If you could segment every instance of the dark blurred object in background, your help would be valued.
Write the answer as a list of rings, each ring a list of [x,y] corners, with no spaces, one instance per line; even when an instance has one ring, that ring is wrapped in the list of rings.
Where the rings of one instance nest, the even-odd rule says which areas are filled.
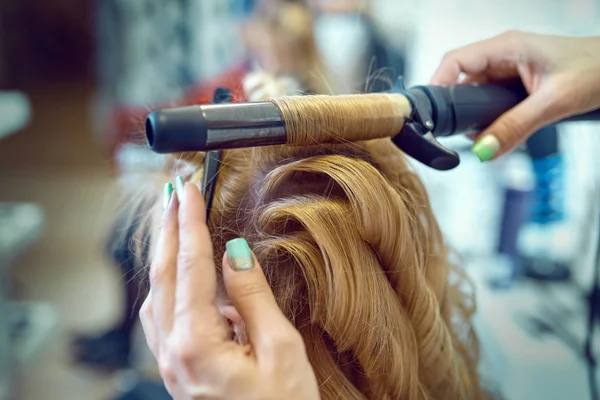
[[[569,227],[564,225],[566,221],[565,210],[565,168],[564,157],[560,150],[559,132],[556,125],[551,125],[542,129],[528,139],[526,143],[528,153],[531,158],[532,168],[535,180],[535,188],[527,232],[526,243],[522,246],[523,268],[524,274],[533,279],[539,280],[562,281],[570,278],[570,269],[574,256],[573,240],[569,240]]]
[[[40,82],[73,80],[90,77],[93,49],[93,27],[91,15],[92,2],[77,0],[32,0],[22,1],[0,0],[0,36],[2,43],[0,58],[2,64],[0,84],[4,87],[19,87]]]

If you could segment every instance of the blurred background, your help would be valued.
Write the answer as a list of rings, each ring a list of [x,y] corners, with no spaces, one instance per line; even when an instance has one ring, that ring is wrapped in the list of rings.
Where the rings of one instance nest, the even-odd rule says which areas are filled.
[[[0,400],[9,399],[167,399],[137,323],[138,296],[131,262],[123,250],[111,247],[109,238],[126,227],[113,226],[126,182],[118,180],[121,173],[158,168],[162,160],[147,153],[138,141],[146,111],[160,106],[208,103],[216,86],[230,87],[235,101],[245,100],[242,79],[246,74],[260,70],[290,78],[294,89],[314,93],[343,93],[388,90],[397,76],[403,73],[408,84],[427,84],[445,51],[512,29],[581,36],[600,35],[600,0],[505,0],[501,2],[466,0],[30,0],[19,1],[0,0],[0,301]],[[481,369],[498,397],[510,400],[563,399],[589,399],[594,367],[593,332],[600,301],[596,295],[600,216],[600,125],[591,123],[572,123],[548,127],[531,138],[520,150],[498,161],[483,165],[469,152],[470,142],[463,138],[447,139],[444,144],[460,151],[462,164],[451,172],[438,172],[415,165],[427,185],[440,225],[477,287],[479,305],[476,320],[484,361]]]

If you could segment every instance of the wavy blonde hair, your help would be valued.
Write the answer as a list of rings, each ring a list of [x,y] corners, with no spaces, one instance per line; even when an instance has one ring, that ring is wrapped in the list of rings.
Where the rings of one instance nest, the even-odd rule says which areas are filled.
[[[449,254],[431,210],[426,191],[417,175],[411,171],[404,155],[387,138],[360,143],[294,148],[283,146],[225,151],[209,224],[215,251],[215,263],[219,269],[226,241],[238,237],[246,238],[262,266],[281,309],[304,337],[308,354],[320,385],[322,399],[478,399],[484,397],[477,374],[478,346],[470,321],[474,308],[473,298],[462,290],[465,281],[459,270],[449,262]],[[202,152],[183,156],[188,180],[199,181],[202,175]]]

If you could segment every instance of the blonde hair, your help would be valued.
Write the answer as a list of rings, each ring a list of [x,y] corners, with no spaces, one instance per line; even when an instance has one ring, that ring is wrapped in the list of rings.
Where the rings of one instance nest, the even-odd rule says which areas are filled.
[[[226,241],[238,237],[246,238],[260,262],[281,309],[304,337],[308,354],[319,382],[322,399],[483,399],[477,374],[478,346],[470,321],[475,306],[471,295],[463,291],[465,282],[459,270],[449,262],[449,254],[431,210],[426,192],[418,176],[411,171],[404,155],[386,138],[366,142],[299,147],[281,146],[225,151],[209,222],[219,274]],[[179,166],[177,173],[185,172],[188,180],[200,182],[203,153],[196,153]]]

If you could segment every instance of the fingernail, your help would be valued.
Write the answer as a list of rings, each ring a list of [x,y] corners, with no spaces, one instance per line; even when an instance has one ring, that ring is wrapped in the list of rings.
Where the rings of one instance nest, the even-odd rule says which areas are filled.
[[[229,263],[233,270],[238,271],[242,271],[252,269],[254,266],[254,260],[249,246],[246,240],[242,238],[236,238],[226,243],[226,247],[227,255]]]
[[[173,185],[169,182],[168,182],[164,184],[163,199],[163,210],[164,210],[168,207],[170,200],[172,196],[173,189]]]
[[[184,196],[185,190],[184,192],[185,185],[182,177],[178,175],[175,179],[175,188],[178,199],[180,204],[183,202]]]
[[[499,152],[500,148],[500,143],[495,136],[490,134],[486,134],[475,143],[472,148],[473,153],[479,158],[482,163],[491,159]]]

